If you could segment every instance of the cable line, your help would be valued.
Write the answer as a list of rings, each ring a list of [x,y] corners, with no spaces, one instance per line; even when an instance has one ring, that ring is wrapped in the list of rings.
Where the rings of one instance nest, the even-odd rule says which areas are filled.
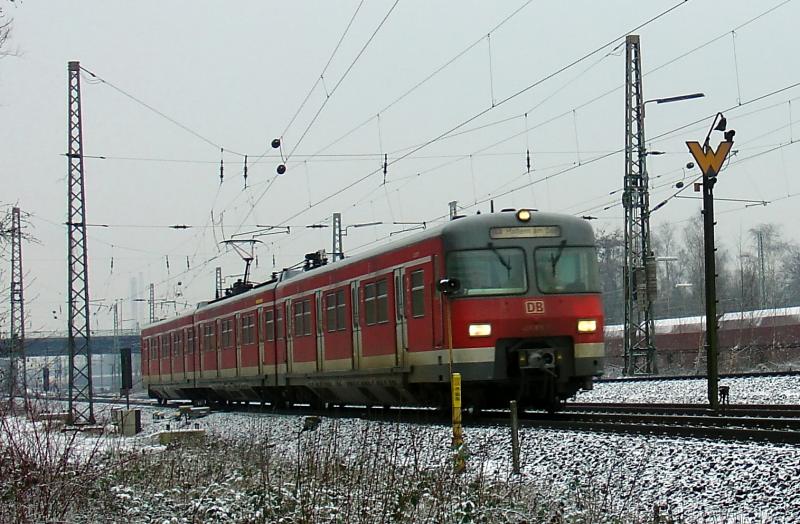
[[[313,85],[293,116],[280,136],[283,137],[287,132],[298,116],[314,91],[321,81],[324,81],[324,76],[333,59],[354,21],[365,0],[361,0],[351,18],[330,56],[322,71],[316,81]]]
[[[101,83],[105,84],[119,93],[151,111],[199,139],[217,149],[221,149],[224,147],[211,140],[152,106],[117,86],[108,81],[81,65],[80,69]],[[245,154],[233,151],[228,148],[225,148],[226,151],[243,157]]]
[[[404,159],[438,141],[454,131],[462,127],[546,81],[571,68],[613,44],[630,33],[636,31],[665,16],[690,0],[681,0],[680,2],[652,17],[621,35],[614,38],[608,42],[553,72],[497,102],[495,105],[482,110],[448,130],[425,142],[388,163],[388,165],[392,165]],[[308,210],[337,196],[374,175],[382,171],[382,167],[373,170],[340,189],[319,200],[310,207],[297,211],[279,224],[283,224],[299,216]],[[603,158],[622,150],[616,151],[600,158]],[[599,158],[583,163],[585,164],[598,160]]]
[[[302,142],[331,98],[338,88],[346,78],[359,59],[382,27],[395,8],[398,4],[400,0],[396,0],[384,17],[348,67],[327,95],[325,99],[303,132],[286,157],[287,162],[292,157],[297,148]]]

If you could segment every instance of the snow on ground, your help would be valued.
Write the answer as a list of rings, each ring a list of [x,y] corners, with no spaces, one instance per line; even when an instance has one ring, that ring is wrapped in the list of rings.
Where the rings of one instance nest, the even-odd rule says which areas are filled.
[[[667,522],[800,522],[800,447],[759,443],[719,442],[706,439],[689,439],[525,428],[520,431],[521,475],[512,474],[510,429],[503,427],[471,427],[465,424],[466,445],[469,452],[466,475],[475,482],[496,482],[516,490],[518,500],[556,500],[566,522],[653,522],[656,511]],[[387,458],[406,467],[415,465],[418,457],[424,468],[447,468],[450,460],[450,428],[323,417],[317,430],[301,432],[304,417],[237,412],[215,412],[206,417],[187,421],[174,420],[174,408],[142,407],[143,433],[132,438],[80,436],[86,442],[74,447],[93,451],[98,441],[106,451],[135,450],[160,456],[169,449],[156,443],[156,434],[166,429],[201,428],[213,436],[239,443],[266,443],[273,455],[293,459],[307,453],[338,454],[343,464],[365,447],[395,449]],[[577,397],[578,401],[671,402],[705,402],[704,379],[645,382],[604,382]],[[732,403],[797,403],[800,377],[729,378],[720,382],[731,386]],[[121,483],[110,488],[133,511],[125,522],[154,522],[158,497],[170,498],[170,493],[145,493]],[[190,500],[203,511],[221,507],[214,522],[241,522],[236,517],[224,518],[253,493],[237,492],[236,480],[215,487],[223,495]],[[109,419],[109,405],[95,404],[95,414],[99,421]],[[158,411],[168,418],[156,419]]]
[[[562,501],[565,516],[587,518],[586,504],[596,505],[596,515],[610,516],[619,515],[650,522],[656,510],[663,516],[670,516],[680,522],[800,522],[800,449],[794,446],[753,443],[734,443],[705,440],[532,429],[521,429],[521,476],[511,474],[511,437],[508,428],[471,428],[466,426],[466,443],[469,450],[468,474],[506,480]],[[400,453],[406,455],[423,446],[435,455],[438,449],[443,457],[448,457],[450,428],[373,422],[356,419],[323,419],[317,431],[323,435],[335,434],[344,453],[360,444],[366,431],[374,437],[400,443]],[[188,422],[191,428],[195,424],[213,434],[236,439],[251,439],[267,430],[280,454],[293,455],[298,451],[298,439],[308,437],[312,433],[298,433],[304,421],[299,417],[236,413],[214,413],[205,418]],[[154,409],[147,408],[145,433],[135,439],[148,446],[152,435],[175,421],[151,421]]]
[[[578,402],[666,403],[707,403],[707,381],[704,377],[699,379],[626,381],[608,381],[595,383],[594,390],[578,392],[574,400]],[[720,380],[718,384],[730,386],[730,402],[734,404],[800,404],[800,376],[772,376],[725,378]]]

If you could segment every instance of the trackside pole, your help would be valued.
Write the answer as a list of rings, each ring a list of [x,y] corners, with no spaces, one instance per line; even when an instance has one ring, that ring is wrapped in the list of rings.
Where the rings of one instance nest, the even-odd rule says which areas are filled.
[[[449,363],[451,390],[452,424],[453,433],[451,446],[454,454],[454,470],[458,473],[464,472],[466,468],[466,454],[464,448],[464,443],[462,427],[462,404],[461,373],[453,373],[453,344],[450,302],[447,297],[448,291],[458,289],[458,280],[443,279],[439,282],[438,289],[442,292],[445,309],[445,324],[449,354]]]
[[[513,400],[510,403],[511,424],[512,444],[512,464],[514,474],[520,474],[520,459],[519,461],[520,452],[518,431],[519,429],[518,418],[517,401]]]
[[[452,445],[454,453],[454,470],[459,473],[464,471],[466,467],[466,460],[463,448],[462,415],[461,377],[461,373],[452,373],[451,378],[452,410],[452,426],[453,430]]]

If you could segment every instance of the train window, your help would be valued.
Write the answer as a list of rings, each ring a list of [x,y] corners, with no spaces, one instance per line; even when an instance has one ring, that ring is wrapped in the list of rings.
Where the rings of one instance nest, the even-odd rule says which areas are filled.
[[[594,247],[570,247],[559,246],[537,248],[534,252],[534,261],[537,285],[541,293],[575,293],[600,292],[600,283],[596,252]]]
[[[229,348],[233,346],[233,323],[232,319],[224,319],[221,323],[221,340],[223,348]]]
[[[255,340],[255,335],[254,331],[255,325],[254,313],[251,313],[241,317],[241,330],[242,344],[252,344]]]
[[[167,335],[162,335],[161,338],[161,358],[167,358],[170,356],[169,347],[169,336]]]
[[[272,310],[268,310],[263,312],[265,320],[264,322],[265,326],[264,330],[265,336],[267,341],[273,341],[275,337],[275,327],[274,314]]]
[[[460,295],[479,296],[524,293],[527,289],[526,263],[524,251],[519,248],[497,248],[491,247],[487,249],[469,250],[452,252],[447,255],[447,277],[458,279],[461,283]]]
[[[425,296],[424,277],[424,270],[418,270],[411,273],[411,302],[412,316],[415,318],[423,317],[425,313],[425,305],[424,300]]]
[[[205,351],[214,351],[214,323],[207,323],[204,327],[204,338],[203,345]]]
[[[172,348],[173,352],[173,356],[179,356],[181,352],[180,341],[181,343],[181,334],[177,332],[173,334],[173,343]]]
[[[336,331],[337,328],[336,323],[336,312],[337,298],[336,293],[331,293],[326,295],[326,321],[327,331],[330,332]]]
[[[337,330],[346,330],[345,321],[346,306],[345,301],[345,294],[344,290],[340,290],[336,292],[337,301],[336,316],[336,324]]]
[[[311,301],[307,299],[303,301],[303,335],[311,335]]]
[[[381,323],[388,321],[388,305],[387,280],[385,279],[377,282],[376,295],[376,322]]]
[[[293,314],[294,320],[294,335],[299,336],[303,334],[303,328],[302,324],[303,316],[303,308],[302,301],[299,301],[294,304],[294,310]]]
[[[345,295],[343,289],[326,295],[326,326],[328,332],[340,331],[345,329]]]
[[[374,283],[364,285],[364,307],[365,321],[367,325],[374,325],[376,322],[376,307],[375,303],[376,299],[376,284]]]
[[[294,304],[294,335],[298,336],[311,335],[311,308],[310,299],[299,301]]]
[[[277,339],[282,340],[284,337],[283,309],[283,305],[279,305],[276,309],[277,309],[276,318],[276,333]]]
[[[193,328],[189,328],[186,333],[186,343],[187,341],[186,347],[187,345],[186,352],[189,353],[194,353],[194,333]]]

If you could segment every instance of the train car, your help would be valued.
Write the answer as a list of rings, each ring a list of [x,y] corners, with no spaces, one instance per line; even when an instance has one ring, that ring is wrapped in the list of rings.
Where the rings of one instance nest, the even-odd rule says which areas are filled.
[[[328,264],[309,256],[306,271],[284,272],[279,278],[238,295],[207,303],[181,319],[158,323],[143,330],[143,367],[150,394],[161,399],[185,398],[212,401],[261,401],[275,403],[448,406],[451,372],[462,374],[463,404],[477,408],[506,406],[510,399],[518,400],[522,406],[555,409],[580,388],[591,388],[593,377],[602,374],[604,359],[602,302],[593,234],[588,222],[576,217],[526,210],[466,216],[351,258]],[[176,332],[193,330],[199,345],[192,357],[183,356],[183,373],[174,364],[169,373],[154,363],[152,347],[174,339]],[[184,344],[182,351],[196,350]]]
[[[800,306],[749,311],[732,311],[721,314],[718,321],[719,353],[718,362],[721,372],[726,373],[790,369],[800,361]],[[654,320],[654,342],[659,373],[666,374],[691,374],[706,373],[705,333],[705,316],[678,317]],[[614,374],[621,374],[624,360],[624,349],[623,345],[624,325],[606,326],[605,335],[608,352],[607,363]]]

